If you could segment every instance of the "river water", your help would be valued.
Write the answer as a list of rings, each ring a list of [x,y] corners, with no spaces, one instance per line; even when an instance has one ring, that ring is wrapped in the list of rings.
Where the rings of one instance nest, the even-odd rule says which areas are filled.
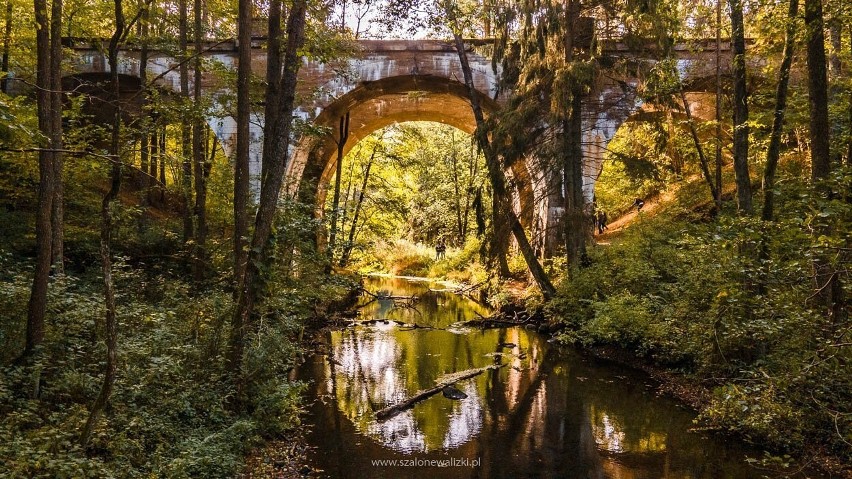
[[[301,378],[310,382],[309,443],[315,447],[309,462],[327,478],[556,478],[671,479],[780,477],[780,473],[752,468],[746,461],[748,457],[760,458],[760,454],[732,441],[694,430],[694,413],[667,398],[657,396],[655,384],[645,374],[547,343],[546,337],[519,327],[482,330],[458,325],[490,312],[484,307],[464,297],[440,291],[441,285],[398,278],[366,277],[366,290],[420,298],[412,306],[401,300],[380,299],[361,306],[359,320],[386,320],[329,332],[325,338],[327,353],[312,356],[298,372]],[[432,386],[441,375],[496,364],[506,365],[455,385],[468,397],[456,401],[438,394],[389,419],[378,421],[375,412]]]

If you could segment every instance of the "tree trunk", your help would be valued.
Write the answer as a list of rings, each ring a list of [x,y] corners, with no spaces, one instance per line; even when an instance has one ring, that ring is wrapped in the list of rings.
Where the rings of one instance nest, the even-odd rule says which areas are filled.
[[[741,214],[749,215],[753,212],[751,185],[748,162],[749,138],[748,113],[748,95],[746,79],[745,44],[742,0],[729,0],[731,11],[732,44],[733,62],[732,70],[734,86],[733,108],[734,112],[733,120],[734,134],[733,150],[735,177],[737,188],[738,209]]]
[[[771,221],[774,216],[774,180],[780,154],[781,138],[786,109],[788,86],[795,42],[796,26],[796,18],[798,14],[798,0],[790,0],[789,3],[782,63],[779,69],[775,101],[774,114],[769,146],[767,152],[765,169],[763,179],[764,202],[761,214],[762,221]]]
[[[281,35],[282,5],[281,0],[270,0],[269,9],[267,51],[267,63],[266,82],[264,127],[265,131],[276,131],[278,123],[283,118],[279,118],[279,109],[282,67]],[[264,138],[263,152],[271,151],[276,139],[265,133]],[[263,160],[261,167],[261,186],[265,185],[269,164]]]
[[[343,153],[349,134],[349,123],[350,115],[348,111],[339,121],[339,131],[337,145],[336,169],[333,195],[329,241],[328,252],[329,265],[333,264],[334,250],[336,245],[337,227],[339,214],[341,181],[342,173]]]
[[[494,195],[498,198],[507,218],[508,223],[531,273],[546,300],[551,299],[555,293],[555,289],[538,260],[528,240],[525,232],[511,205],[507,200],[506,181],[498,158],[490,143],[487,134],[484,115],[481,106],[479,97],[474,85],[470,66],[468,61],[464,43],[459,33],[454,29],[453,35],[464,76],[466,86],[477,126],[475,137],[485,156],[488,172]]]
[[[237,287],[244,273],[245,264],[247,259],[246,242],[248,235],[248,215],[247,211],[249,190],[250,121],[251,107],[250,92],[251,56],[252,0],[239,0],[238,11],[238,51],[236,141],[234,195],[234,269],[233,280],[235,288],[235,300],[237,296]]]
[[[39,183],[36,222],[36,261],[33,281],[28,307],[26,341],[24,354],[29,355],[43,341],[47,294],[52,252],[52,205],[55,195],[55,177],[54,154],[49,151],[39,151]],[[37,67],[36,76],[36,93],[39,129],[48,140],[53,138],[53,120],[52,101],[50,93],[51,81],[51,60],[50,27],[46,0],[34,0],[36,27]]]
[[[201,281],[205,277],[207,258],[206,243],[208,230],[206,204],[206,155],[204,150],[206,139],[206,126],[203,115],[200,109],[201,102],[202,60],[200,53],[203,47],[202,42],[202,0],[194,0],[194,43],[195,49],[193,97],[195,112],[192,124],[192,152],[195,187],[195,200],[194,215],[196,219],[195,226],[194,276],[196,281]]]
[[[63,142],[62,137],[63,132],[62,121],[63,102],[61,65],[62,61],[62,53],[61,34],[63,5],[62,0],[53,0],[51,16],[51,54],[50,86],[51,90],[51,148],[55,150],[53,163],[54,171],[54,198],[52,204],[51,220],[52,234],[51,246],[52,250],[52,264],[55,273],[60,274],[64,273],[64,195],[63,172],[64,160],[63,155],[57,151],[62,149]]]
[[[354,201],[351,195],[357,194],[357,191],[353,192],[352,189],[353,176],[355,161],[351,161],[349,171],[348,169],[347,187],[343,199],[343,204],[341,208],[340,230],[345,232],[348,218],[348,214],[350,207],[349,203],[351,198]],[[356,156],[360,155],[361,148],[359,147]],[[342,247],[345,249],[345,245]]]
[[[182,174],[181,186],[183,206],[183,243],[188,244],[193,238],[193,224],[192,191],[193,185],[192,178],[193,172],[192,157],[191,122],[190,115],[186,110],[190,105],[188,62],[188,11],[187,0],[179,0],[179,45],[180,53],[179,57],[181,62],[179,67],[180,85],[180,92],[184,107],[181,113],[181,140]]]
[[[159,169],[159,180],[163,188],[161,196],[164,198],[166,184],[166,141],[167,127],[168,126],[164,125],[161,127],[161,131],[159,135],[159,150],[160,154]]]
[[[355,237],[360,211],[364,200],[369,177],[372,166],[378,146],[378,142],[376,142],[373,147],[370,158],[365,168],[361,189],[358,195],[358,199],[356,203],[352,221],[349,232],[348,240],[343,250],[340,262],[340,267],[345,267],[348,263],[352,249],[354,245]]]
[[[505,219],[505,208],[512,208],[511,201],[507,192],[504,198],[499,198],[496,194],[492,195],[492,207],[491,211],[492,221],[492,234],[490,244],[490,259],[496,263],[498,276],[501,278],[508,278],[511,274],[508,264],[507,258],[509,246],[510,229]]]
[[[807,33],[807,54],[810,124],[811,155],[812,165],[812,179],[816,181],[826,178],[830,172],[830,130],[828,120],[828,98],[825,45],[822,0],[805,0],[805,18]]]
[[[267,251],[277,205],[287,163],[292,121],[292,113],[295,102],[296,77],[302,60],[299,51],[305,40],[304,32],[306,13],[306,0],[294,0],[288,19],[287,30],[287,45],[283,62],[284,72],[281,82],[279,109],[280,120],[273,131],[266,125],[265,134],[275,137],[272,149],[264,151],[263,162],[268,164],[268,174],[262,187],[260,201],[255,220],[255,230],[251,242],[248,259],[243,277],[238,288],[239,293],[232,323],[234,330],[232,331],[229,358],[230,369],[235,381],[236,391],[234,406],[240,410],[244,404],[245,384],[246,378],[240,372],[245,338],[252,326],[251,319],[259,291],[258,282],[261,273],[260,264],[268,260]]]
[[[143,118],[147,118],[143,121],[142,133],[140,137],[140,169],[144,173],[141,177],[144,201],[147,201],[148,193],[148,189],[153,182],[150,179],[149,174],[151,158],[150,151],[151,146],[149,142],[150,136],[148,131],[152,125],[146,114],[149,99],[147,89],[147,68],[149,53],[148,43],[149,23],[149,7],[143,4],[142,9],[141,20],[139,24],[139,29],[141,40],[139,75],[141,91],[141,109],[143,112]]]
[[[852,167],[852,100],[850,100],[848,108],[848,127],[850,131],[849,137],[847,141],[847,151],[846,162],[847,166]],[[850,57],[852,57],[852,28],[850,28],[849,36],[850,38]]]
[[[714,181],[710,173],[708,161],[705,154],[692,116],[690,107],[686,97],[686,93],[681,84],[680,93],[688,127],[699,158],[699,162],[702,173],[710,189],[711,196],[718,205],[718,200],[721,196],[716,188]],[[717,162],[717,169],[718,171],[718,160]],[[717,171],[717,175],[720,173]]]
[[[107,358],[103,383],[80,436],[81,447],[86,448],[92,432],[108,402],[115,381],[117,360],[117,329],[115,291],[111,271],[111,237],[112,223],[111,204],[119,193],[121,178],[121,167],[118,161],[119,157],[121,116],[121,109],[119,101],[120,91],[118,72],[118,49],[120,40],[123,36],[125,27],[122,5],[122,0],[114,0],[116,28],[109,45],[109,57],[112,98],[114,102],[114,115],[112,124],[110,153],[114,160],[111,171],[111,186],[103,198],[101,208],[101,222],[100,249],[104,286],[106,344],[107,348]]]
[[[830,132],[828,112],[828,89],[822,0],[805,0],[805,19],[807,34],[807,57],[808,75],[812,180],[816,183],[827,178],[831,172],[830,145]],[[829,322],[835,327],[839,324],[843,311],[843,291],[838,272],[833,268],[829,259],[820,255],[814,261],[814,274],[817,296],[824,306]],[[817,183],[818,192],[828,195],[833,193]],[[827,234],[824,229],[819,234]]]
[[[565,142],[562,169],[565,192],[565,215],[563,219],[564,238],[566,249],[566,259],[571,271],[579,266],[586,253],[585,246],[588,224],[584,209],[585,201],[582,186],[583,182],[582,173],[582,118],[581,114],[582,100],[580,92],[575,88],[567,117],[562,123],[563,137]]]
[[[722,175],[723,160],[722,155],[722,99],[723,91],[722,86],[721,63],[721,4],[722,0],[716,0],[716,41],[715,64],[716,86],[715,111],[716,128],[715,131],[715,180],[716,194],[715,201],[717,210],[721,212],[722,206],[722,196],[723,192]]]
[[[7,0],[6,4],[5,17],[4,34],[2,60],[0,63],[0,70],[2,70],[3,77],[0,81],[0,89],[4,93],[8,93],[8,84],[9,80],[8,76],[9,72],[9,59],[12,24],[13,19],[12,16],[12,0]]]
[[[458,158],[455,139],[455,131],[451,132],[452,149],[450,158],[451,160],[453,176],[454,196],[454,208],[456,219],[456,225],[457,229],[456,233],[457,237],[456,243],[460,245],[464,243],[464,236],[462,212],[461,197],[461,189],[458,168]]]
[[[583,186],[582,116],[582,91],[575,78],[571,93],[571,101],[562,113],[562,132],[564,144],[562,151],[562,177],[565,194],[565,213],[562,221],[566,251],[566,259],[570,271],[578,268],[586,254],[585,247],[589,226],[584,209],[585,205]],[[575,34],[574,22],[579,15],[577,1],[567,0],[565,10],[565,63],[569,65],[574,61],[573,41]]]

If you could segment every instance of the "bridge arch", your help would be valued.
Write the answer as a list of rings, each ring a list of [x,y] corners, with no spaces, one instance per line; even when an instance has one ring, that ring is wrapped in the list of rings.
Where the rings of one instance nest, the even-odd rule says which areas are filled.
[[[438,75],[411,74],[388,77],[373,81],[363,81],[355,88],[328,104],[313,120],[313,126],[324,133],[317,135],[305,135],[298,140],[287,168],[288,193],[306,203],[314,204],[316,214],[321,217],[328,192],[328,186],[336,170],[339,120],[348,112],[350,116],[349,138],[343,149],[344,156],[361,140],[375,131],[387,126],[408,121],[431,121],[447,124],[469,134],[474,132],[476,125],[469,100],[467,87],[457,80]],[[533,211],[534,194],[530,171],[522,160],[512,167],[509,173],[517,190],[516,204],[522,212]],[[485,114],[490,115],[499,108],[498,103],[487,95],[477,91]],[[531,213],[521,217],[532,218]]]

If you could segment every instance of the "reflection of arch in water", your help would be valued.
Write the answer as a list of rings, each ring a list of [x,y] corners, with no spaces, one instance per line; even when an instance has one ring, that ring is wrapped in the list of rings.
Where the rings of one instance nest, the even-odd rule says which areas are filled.
[[[368,82],[362,82],[355,88],[325,107],[313,122],[316,129],[331,132],[320,136],[306,136],[300,140],[288,165],[287,180],[290,193],[298,196],[303,202],[315,204],[317,215],[322,215],[322,209],[327,195],[329,183],[334,174],[336,166],[337,138],[340,118],[348,112],[350,116],[349,140],[344,147],[344,154],[348,153],[359,141],[375,131],[395,123],[410,121],[430,121],[444,123],[469,134],[474,132],[476,125],[468,97],[467,87],[458,81],[437,75],[401,75]],[[517,162],[510,173],[518,187],[521,211],[533,211],[533,182],[528,180],[531,176],[525,162]],[[480,92],[479,96],[486,114],[492,114],[498,107],[497,102]]]

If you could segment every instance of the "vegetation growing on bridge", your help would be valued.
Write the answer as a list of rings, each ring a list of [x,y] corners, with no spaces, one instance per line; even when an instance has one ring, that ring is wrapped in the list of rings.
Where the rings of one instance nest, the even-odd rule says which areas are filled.
[[[217,0],[141,1],[5,0],[0,127],[0,469],[12,477],[231,477],[241,471],[246,453],[266,440],[290,434],[301,422],[300,384],[289,377],[307,345],[305,330],[319,326],[355,286],[346,268],[433,275],[481,286],[496,305],[504,300],[507,281],[526,282],[530,307],[543,307],[559,341],[584,346],[619,346],[698,381],[710,392],[700,411],[703,424],[740,433],[778,452],[818,454],[829,462],[852,464],[852,325],[849,314],[852,199],[852,10],[841,0],[756,4],[695,0],[521,2],[503,1]],[[344,76],[358,37],[403,32],[408,27],[446,39],[455,46],[463,73],[454,84],[470,103],[471,136],[437,124],[395,125],[364,139],[347,138],[347,114],[334,131],[293,119],[300,85],[296,75],[305,58],[322,59]],[[335,185],[304,185],[296,199],[282,193],[293,140],[313,137],[340,143]],[[605,80],[618,83],[633,115],[601,153],[585,108]],[[707,85],[684,85],[674,45],[706,45],[732,47],[733,68],[719,66]],[[164,92],[144,69],[126,77],[117,52],[133,46],[144,67],[155,50],[174,56],[180,91]],[[73,38],[103,38],[111,72],[97,79],[72,75],[73,52],[64,47]],[[471,43],[493,60],[503,107],[484,112],[467,59]],[[203,45],[238,36],[238,68],[202,59]],[[268,37],[267,71],[250,69],[251,31]],[[250,181],[249,147],[261,116],[264,148],[258,177]],[[236,123],[236,143],[223,145],[205,119],[227,116]],[[621,221],[599,236],[592,232],[596,208]],[[337,191],[321,206],[306,201],[305,190],[317,186]],[[602,43],[617,40],[643,57],[605,54]],[[229,86],[214,97],[199,88],[209,78]],[[439,240],[451,249],[446,260],[434,256]],[[602,155],[601,169],[590,168],[593,153]],[[650,205],[636,213],[638,197]]]

